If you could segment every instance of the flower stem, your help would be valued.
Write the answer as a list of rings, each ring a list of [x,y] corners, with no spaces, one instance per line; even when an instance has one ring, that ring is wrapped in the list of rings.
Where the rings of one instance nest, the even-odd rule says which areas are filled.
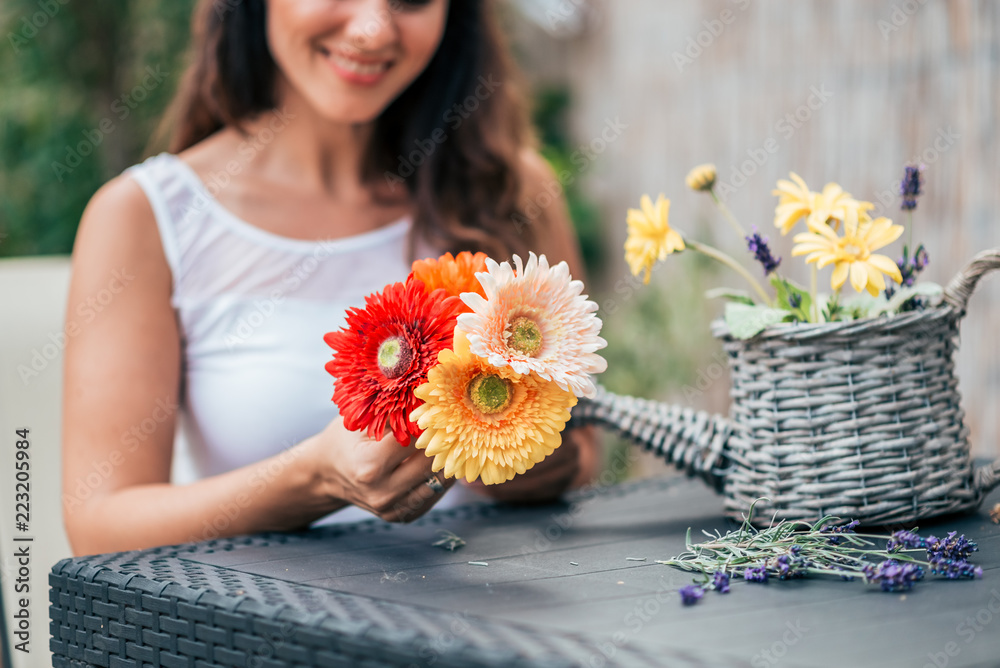
[[[691,249],[701,253],[724,264],[742,276],[754,289],[761,298],[764,304],[768,306],[772,306],[771,300],[760,284],[747,270],[731,257],[715,248],[699,242],[687,239],[684,239],[685,244]]]
[[[907,247],[911,254],[913,251],[912,241],[913,231],[913,214],[911,209],[908,213],[908,238]]]
[[[811,304],[810,315],[812,322],[816,323],[819,322],[818,288],[817,290],[818,278],[818,268],[814,262],[811,266],[811,278],[810,282]]]
[[[713,200],[726,219],[742,238],[746,237],[746,231],[741,225],[725,204],[717,195],[713,187],[709,192]]]

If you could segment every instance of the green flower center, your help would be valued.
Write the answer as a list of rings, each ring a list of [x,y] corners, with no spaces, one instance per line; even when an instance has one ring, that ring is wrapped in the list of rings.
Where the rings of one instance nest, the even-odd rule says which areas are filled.
[[[470,382],[468,390],[470,399],[475,407],[483,414],[490,415],[501,412],[510,405],[513,395],[513,386],[510,381],[493,374],[487,375],[478,375]]]
[[[537,323],[528,317],[520,316],[511,321],[509,325],[511,333],[508,343],[509,347],[531,358],[538,353],[542,346],[542,333]]]
[[[393,336],[383,341],[379,347],[377,354],[377,361],[381,372],[389,379],[393,379],[403,374],[408,370],[413,358],[413,350],[404,338],[399,336]]]

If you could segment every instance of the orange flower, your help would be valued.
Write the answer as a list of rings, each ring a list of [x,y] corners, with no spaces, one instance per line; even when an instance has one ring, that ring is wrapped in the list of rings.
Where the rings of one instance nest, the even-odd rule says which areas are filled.
[[[485,292],[475,275],[476,272],[485,272],[487,255],[481,252],[473,254],[465,250],[455,257],[449,252],[436,259],[431,258],[415,261],[412,266],[412,277],[423,282],[428,293],[436,289],[443,289],[451,296],[457,297],[466,292],[476,293],[485,297]],[[462,312],[470,312],[469,308],[463,305]]]

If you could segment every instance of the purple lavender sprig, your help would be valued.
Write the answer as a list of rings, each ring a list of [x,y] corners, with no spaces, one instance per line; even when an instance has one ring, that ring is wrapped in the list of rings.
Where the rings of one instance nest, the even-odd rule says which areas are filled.
[[[704,588],[698,585],[692,584],[680,588],[679,593],[681,597],[681,601],[683,605],[688,606],[695,604],[703,597],[705,592]]]
[[[712,583],[714,590],[720,593],[729,593],[730,589],[730,577],[725,571],[716,571],[713,575]]]
[[[821,533],[834,534],[829,537],[829,543],[833,545],[839,545],[841,541],[841,538],[835,534],[855,533],[855,528],[861,523],[857,520],[851,520],[850,522],[844,525],[834,526],[825,526],[821,529]]]
[[[913,287],[917,277],[929,264],[929,255],[924,245],[920,244],[915,251],[912,258],[909,255],[909,247],[904,245],[902,257],[896,261],[902,278],[901,285],[905,287]],[[900,305],[899,312],[921,310],[926,307],[926,302],[922,297],[916,296],[910,298]],[[895,295],[896,289],[892,283],[886,283],[885,294],[887,301]]]
[[[924,577],[924,569],[918,564],[907,562],[901,563],[894,559],[888,559],[880,563],[877,567],[867,563],[862,569],[866,578],[869,582],[878,583],[883,591],[889,592],[904,591],[911,589],[913,585]]]
[[[765,584],[768,582],[768,572],[765,564],[762,563],[754,567],[749,567],[744,570],[743,579],[748,582],[755,582]]]
[[[794,553],[787,555],[781,555],[775,558],[771,562],[771,568],[777,571],[778,577],[782,580],[800,578],[805,577],[810,564],[806,559]]]
[[[938,538],[932,535],[927,538],[926,545],[928,560],[943,559],[965,560],[974,552],[978,551],[978,544],[969,540],[963,534],[959,535],[954,531],[948,533],[945,538]]]
[[[981,567],[965,560],[947,559],[935,559],[930,562],[930,571],[932,574],[942,576],[948,579],[977,579],[982,578],[983,572]]]
[[[912,531],[900,530],[894,532],[891,536],[886,548],[889,553],[897,552],[902,549],[922,549],[927,548],[927,540]]]
[[[922,187],[923,183],[922,174],[923,166],[906,165],[904,168],[904,176],[900,184],[900,195],[902,198],[901,209],[905,211],[911,211],[915,209],[917,205],[917,197],[922,194]]]
[[[772,254],[768,244],[768,238],[761,235],[755,226],[753,234],[745,237],[749,251],[754,254],[755,258],[763,267],[765,276],[775,271],[780,264],[781,258],[775,258]]]

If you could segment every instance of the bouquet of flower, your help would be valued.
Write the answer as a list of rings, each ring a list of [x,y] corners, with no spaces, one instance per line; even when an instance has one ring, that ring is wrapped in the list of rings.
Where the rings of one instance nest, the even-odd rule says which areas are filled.
[[[365,430],[370,438],[381,438],[388,428],[404,447],[415,437],[415,445],[433,459],[433,472],[444,470],[444,476],[495,484],[512,479],[552,453],[561,444],[561,433],[579,396],[593,397],[597,389],[591,375],[605,371],[606,361],[595,352],[607,344],[599,335],[602,323],[595,315],[598,305],[582,294],[583,283],[572,279],[565,261],[550,267],[544,255],[530,254],[526,264],[515,254],[512,264],[495,262],[483,253],[463,253],[416,261],[408,278],[366,298],[366,307],[349,309],[345,327],[324,337],[335,353],[325,369],[335,377],[334,399],[349,430]]]
[[[835,183],[828,183],[821,192],[811,191],[801,177],[791,172],[791,181],[779,180],[773,194],[779,198],[773,223],[785,236],[803,219],[808,230],[794,236],[793,256],[806,255],[806,262],[812,265],[811,284],[808,289],[783,276],[779,270],[781,259],[773,256],[767,239],[755,228],[749,235],[715,192],[716,172],[714,165],[708,164],[693,168],[686,178],[689,189],[708,192],[729,224],[745,240],[748,250],[760,265],[773,290],[773,296],[736,260],[719,250],[684,236],[670,225],[668,218],[670,201],[661,194],[655,204],[646,194],[641,198],[641,208],[627,211],[628,236],[624,254],[634,276],[644,271],[647,284],[654,264],[673,253],[690,249],[722,262],[745,278],[756,295],[725,289],[711,291],[707,296],[728,298],[725,314],[726,325],[734,338],[746,339],[779,322],[819,323],[867,318],[927,308],[941,293],[941,287],[931,283],[914,284],[917,276],[928,264],[928,254],[921,243],[912,253],[912,212],[921,193],[922,180],[921,167],[907,166],[900,187],[902,209],[910,214],[910,239],[898,262],[876,252],[900,238],[904,228],[885,217],[872,218],[869,214],[875,208],[873,203],[857,200]],[[833,264],[830,294],[818,293],[817,271]],[[841,302],[840,289],[848,280],[858,295]]]

